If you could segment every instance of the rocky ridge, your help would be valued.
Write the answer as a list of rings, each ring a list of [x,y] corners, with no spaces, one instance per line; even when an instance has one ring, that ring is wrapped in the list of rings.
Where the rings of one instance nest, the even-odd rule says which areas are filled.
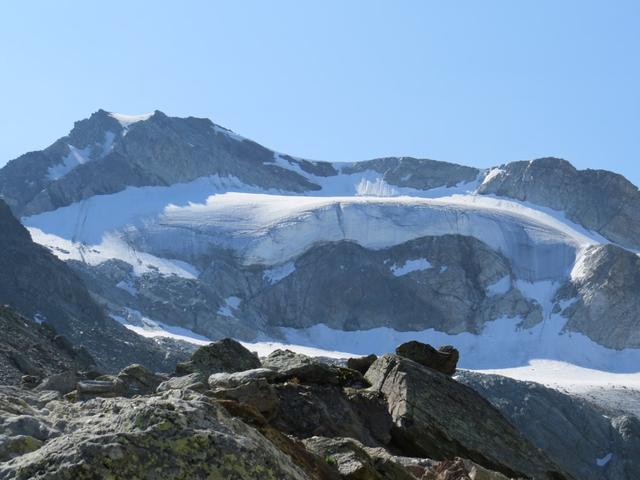
[[[286,351],[277,351],[262,360],[228,340],[203,347],[190,362],[193,373],[167,378],[135,365],[115,376],[93,379],[113,388],[94,389],[91,396],[82,396],[92,384],[81,380],[71,392],[46,391],[0,386],[0,479],[177,478],[280,479],[368,479],[421,480],[533,478],[554,480],[571,478],[524,438],[499,412],[475,392],[442,373],[404,357],[389,355],[374,361],[364,377],[359,372]],[[391,363],[410,383],[394,385],[388,368]],[[225,372],[239,355],[244,362],[232,371],[261,364],[258,368]],[[452,426],[450,416],[457,411],[457,419]],[[178,382],[188,377],[199,382]],[[449,396],[449,402],[443,402],[439,395]],[[418,429],[422,435],[411,434]]]
[[[166,343],[162,345],[136,335],[109,317],[91,295],[84,284],[65,262],[60,261],[45,248],[33,242],[27,230],[14,218],[6,204],[0,199],[0,305],[7,304],[24,316],[32,320],[29,328],[39,331],[32,319],[38,319],[41,323],[50,325],[58,333],[66,337],[74,344],[86,348],[101,368],[108,370],[117,370],[137,360],[153,368],[170,370],[174,367],[177,360],[185,357],[189,350]]]

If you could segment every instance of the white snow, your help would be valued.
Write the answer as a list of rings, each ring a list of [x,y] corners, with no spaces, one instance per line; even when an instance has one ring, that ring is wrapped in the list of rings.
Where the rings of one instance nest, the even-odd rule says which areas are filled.
[[[166,242],[169,249],[186,244],[192,249],[203,250],[216,246],[231,248],[239,252],[247,264],[277,265],[290,261],[318,242],[350,240],[369,248],[380,249],[428,235],[460,234],[473,236],[511,258],[517,278],[533,281],[567,277],[574,264],[576,254],[585,245],[592,244],[592,240],[549,215],[508,201],[472,196],[456,196],[433,199],[405,197],[298,197],[259,194],[227,193],[208,197],[205,203],[185,206],[168,206],[158,220],[144,224],[145,243]]]
[[[207,345],[213,341],[188,329],[169,325],[162,322],[155,321],[144,316],[135,310],[131,310],[127,318],[115,315],[110,316],[130,330],[144,337],[151,338],[170,338],[183,341],[197,345]],[[322,357],[340,359],[347,358],[354,355],[348,353],[305,346],[289,344],[273,341],[260,341],[252,342],[240,341],[241,344],[251,351],[256,353],[261,357],[267,356],[274,351],[280,349],[287,349],[305,355],[313,357]]]
[[[344,331],[333,329],[323,324],[303,329],[281,328],[284,343],[289,343],[365,355],[370,353],[381,354],[394,351],[395,347],[407,341],[415,340],[435,345],[451,344],[460,351],[460,367],[477,370],[495,369],[492,371],[510,376],[508,369],[527,367],[535,360],[552,360],[596,370],[636,375],[633,377],[623,377],[625,382],[633,378],[640,380],[640,349],[615,350],[606,348],[579,333],[562,331],[567,320],[557,314],[551,314],[547,319],[528,329],[519,328],[520,318],[501,318],[487,323],[480,335],[465,332],[456,334],[449,334],[430,329],[422,331],[398,331],[388,327],[379,327],[368,330]]]
[[[137,296],[138,292],[138,291],[134,284],[129,280],[122,280],[116,284],[117,287],[128,292],[129,294],[133,296]]]
[[[432,268],[431,262],[424,258],[419,259],[408,260],[403,264],[399,266],[393,265],[391,268],[393,275],[397,277],[403,276],[416,271],[421,271],[426,270]]]
[[[386,183],[382,178],[377,178],[374,182],[363,178],[356,187],[356,195],[361,196],[390,197],[398,195],[398,191],[392,186]]]
[[[264,271],[264,278],[272,284],[277,283],[288,276],[295,271],[295,262],[288,262],[283,264],[269,269]]]
[[[42,314],[43,313],[37,312],[33,317],[34,322],[35,322],[40,325],[41,324],[48,319],[47,318],[47,317]]]
[[[505,275],[505,276],[501,278],[494,283],[490,285],[486,288],[487,294],[490,296],[504,295],[510,290],[511,286],[511,279],[509,275]]]
[[[107,233],[100,244],[90,246],[82,243],[70,241],[52,234],[47,234],[36,228],[29,227],[28,229],[34,241],[49,248],[54,255],[63,260],[77,260],[92,265],[98,265],[110,259],[119,259],[133,266],[134,275],[140,275],[150,272],[155,272],[165,275],[175,275],[189,279],[197,278],[199,272],[195,267],[185,262],[174,259],[162,258],[137,250],[115,235]]]
[[[597,458],[596,461],[597,466],[602,467],[606,466],[609,462],[612,459],[613,455],[612,453],[608,453],[608,454],[601,458]]]
[[[110,116],[115,119],[120,123],[123,128],[127,129],[133,124],[141,121],[145,121],[155,114],[152,112],[138,115],[130,115],[115,113],[109,113],[109,117]]]
[[[225,299],[223,305],[218,309],[217,314],[228,317],[234,317],[234,311],[237,310],[242,300],[238,297],[234,296],[230,296]]]
[[[542,307],[544,316],[546,318],[550,317],[553,306],[553,301],[557,291],[560,286],[559,282],[552,280],[546,280],[534,282],[530,282],[523,280],[516,280],[516,286],[524,296],[537,302]]]
[[[63,158],[61,163],[49,167],[47,174],[47,178],[51,180],[58,180],[66,175],[78,166],[86,163],[98,158],[104,158],[112,150],[115,137],[113,132],[109,131],[105,133],[104,142],[93,145],[89,145],[81,149],[67,143],[70,152]],[[100,153],[97,155],[93,154],[95,149],[99,149]]]
[[[479,370],[483,373],[498,374],[519,380],[536,382],[550,387],[566,389],[572,392],[581,392],[594,387],[619,387],[623,386],[640,389],[640,366],[635,373],[616,373],[609,371],[583,367],[564,361],[548,359],[535,359],[522,366],[502,369],[485,369]]]
[[[482,182],[483,185],[489,182],[494,178],[506,172],[504,171],[506,170],[499,168],[495,167],[488,170]]]

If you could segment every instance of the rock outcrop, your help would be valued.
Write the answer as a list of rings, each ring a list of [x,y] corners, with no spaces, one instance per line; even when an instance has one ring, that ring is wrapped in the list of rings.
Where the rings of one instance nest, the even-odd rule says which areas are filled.
[[[543,452],[526,440],[502,415],[498,410],[473,390],[440,373],[401,356],[385,355],[377,360],[368,370],[366,377],[372,384],[371,388],[384,394],[394,423],[392,434],[395,443],[414,455],[440,459],[463,456],[487,468],[501,472],[507,476],[554,480],[565,477]]]
[[[449,377],[400,356],[384,356],[373,363],[366,374],[374,384],[371,388],[342,381],[346,371],[360,373],[282,350],[265,359],[263,367],[242,369],[238,365],[254,366],[252,354],[230,339],[196,352],[189,365],[200,368],[195,373],[166,379],[135,364],[115,375],[77,381],[76,390],[64,396],[59,392],[0,386],[0,462],[0,480],[11,479],[175,478],[278,479],[356,480],[469,479],[505,480],[505,475],[553,480],[568,479],[542,454],[526,442],[504,418],[480,396]],[[636,435],[634,424],[622,422],[619,428],[629,437]],[[209,375],[208,386],[201,381],[205,371],[222,370]],[[240,358],[237,366],[228,361],[234,354]]]
[[[574,279],[559,291],[558,296],[568,304],[561,314],[568,319],[565,330],[583,333],[596,342],[607,347],[617,349],[640,347],[640,298],[637,293],[640,289],[640,258],[637,254],[612,244],[587,247],[584,258]]]
[[[459,360],[459,352],[451,345],[442,346],[437,350],[430,345],[415,341],[411,341],[402,344],[396,348],[396,354],[410,359],[424,366],[445,374],[451,376],[455,373],[458,360]]]
[[[14,218],[6,204],[0,199],[0,304],[8,304],[22,315],[51,325],[61,335],[69,339],[74,345],[85,347],[102,369],[114,371],[136,362],[143,363],[151,368],[170,371],[182,355],[182,351],[159,347],[156,342],[143,338],[127,329],[106,315],[102,308],[94,301],[84,284],[68,266],[43,247],[33,242],[28,231]]]
[[[507,197],[547,207],[563,212],[567,218],[624,246],[636,249],[640,248],[640,193],[637,187],[620,175],[604,170],[578,170],[565,160],[554,158],[542,158],[537,160],[513,162],[499,167],[478,187],[478,193]]]
[[[488,375],[466,371],[462,371],[456,376],[457,380],[472,387],[503,413],[533,444],[547,452],[550,458],[562,466],[577,479],[592,480],[610,480],[640,478],[640,462],[637,455],[640,450],[640,437],[630,433],[640,428],[640,421],[635,417],[606,412],[584,400],[566,395],[554,390],[532,382],[523,382],[496,375]]]
[[[86,350],[73,347],[51,327],[45,324],[41,325],[20,315],[10,307],[0,305],[0,330],[2,334],[2,340],[0,344],[0,384],[11,384],[16,385],[25,380],[30,387],[35,387],[45,379],[62,373],[66,371],[87,370],[95,367],[95,363]],[[58,377],[48,381],[48,389],[53,389],[53,383],[62,379]],[[26,376],[31,378],[22,378]]]
[[[234,340],[227,338],[198,348],[193,354],[190,361],[177,365],[177,373],[181,375],[195,373],[200,374],[205,381],[211,375],[215,373],[226,372],[237,372],[254,369],[261,366],[259,358],[253,353]]]

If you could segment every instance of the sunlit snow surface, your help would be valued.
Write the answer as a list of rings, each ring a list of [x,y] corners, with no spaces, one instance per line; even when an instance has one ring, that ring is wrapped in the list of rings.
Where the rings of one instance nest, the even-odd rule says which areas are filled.
[[[277,153],[274,165],[300,173],[322,188],[312,195],[292,195],[287,192],[261,189],[243,184],[238,178],[213,176],[165,187],[130,187],[118,193],[96,196],[69,206],[23,219],[35,241],[49,247],[59,258],[80,260],[96,265],[114,257],[131,264],[138,275],[152,270],[164,274],[193,278],[200,275],[196,268],[183,260],[191,254],[205,252],[214,245],[234,249],[246,263],[266,265],[265,280],[275,284],[295,270],[294,259],[318,241],[350,240],[372,249],[385,248],[427,235],[461,234],[476,237],[511,260],[515,278],[504,277],[488,288],[487,295],[504,294],[512,285],[543,306],[544,321],[530,329],[517,328],[520,319],[502,318],[489,323],[480,335],[468,333],[449,335],[438,331],[400,332],[387,328],[351,332],[337,331],[320,324],[304,330],[283,329],[277,338],[264,338],[246,346],[263,354],[283,346],[305,353],[337,358],[360,354],[392,352],[399,343],[414,339],[434,344],[452,344],[461,351],[461,368],[492,371],[516,378],[530,378],[550,385],[553,378],[567,385],[600,384],[605,380],[634,386],[640,366],[640,349],[616,351],[602,347],[581,334],[561,332],[566,320],[551,312],[553,295],[564,280],[582,275],[586,246],[607,242],[604,238],[567,220],[563,213],[531,204],[472,193],[482,180],[424,191],[389,185],[374,171],[328,177],[313,176]],[[145,325],[126,325],[144,336],[168,336],[202,344],[209,340],[181,328],[165,325],[149,320]],[[427,259],[412,259],[401,265],[389,265],[397,275],[431,267]],[[230,296],[222,307],[222,314],[232,314],[240,300]],[[117,118],[126,128],[145,117]],[[235,135],[219,127],[215,127],[219,134]],[[120,288],[131,291],[124,283]],[[559,367],[566,375],[557,374]]]

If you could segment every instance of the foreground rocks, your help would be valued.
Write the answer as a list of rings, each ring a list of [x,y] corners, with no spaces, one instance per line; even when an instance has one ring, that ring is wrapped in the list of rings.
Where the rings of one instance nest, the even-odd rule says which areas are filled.
[[[423,480],[533,478],[541,480],[569,479],[548,458],[525,440],[497,410],[473,391],[445,375],[401,356],[387,355],[372,362],[364,378],[359,371],[315,360],[289,351],[277,351],[261,361],[231,339],[200,348],[187,365],[185,375],[167,378],[134,364],[116,375],[79,379],[73,392],[30,390],[17,387],[0,387],[0,462],[0,479],[161,479],[203,478],[226,479]]]
[[[425,367],[407,358],[391,355],[385,355],[376,361],[367,372],[366,377],[372,384],[371,388],[384,394],[394,423],[392,434],[396,443],[406,450],[422,456],[439,459],[451,458],[463,455],[479,464],[513,477],[532,477],[538,479],[550,479],[563,478],[558,468],[548,459],[546,455],[531,444],[510,424],[500,412],[473,390],[440,373]]]

